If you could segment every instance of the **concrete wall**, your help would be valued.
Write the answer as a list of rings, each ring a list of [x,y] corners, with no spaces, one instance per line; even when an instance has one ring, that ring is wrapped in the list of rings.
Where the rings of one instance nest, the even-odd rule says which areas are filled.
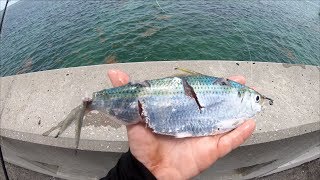
[[[128,147],[125,127],[117,125],[99,114],[90,114],[84,121],[78,155],[74,155],[74,125],[66,130],[61,138],[43,137],[41,134],[62,120],[68,112],[80,103],[83,96],[89,96],[92,92],[111,87],[110,83],[106,77],[106,70],[113,68],[124,70],[131,76],[132,80],[142,80],[163,77],[177,73],[172,69],[177,66],[191,69],[206,74],[221,77],[226,77],[240,74],[246,76],[248,85],[257,87],[259,92],[274,99],[274,106],[269,106],[261,113],[256,116],[257,127],[252,137],[242,146],[218,162],[208,170],[202,173],[200,177],[205,179],[234,178],[250,178],[286,169],[307,160],[311,160],[319,157],[320,131],[320,93],[319,86],[320,70],[319,66],[296,65],[273,63],[222,61],[173,61],[169,62],[153,62],[114,64],[63,69],[12,76],[1,78],[1,134],[3,141],[5,159],[10,162],[43,173],[59,177],[71,179],[80,179],[97,178],[105,175],[116,162],[121,152],[126,152]]]

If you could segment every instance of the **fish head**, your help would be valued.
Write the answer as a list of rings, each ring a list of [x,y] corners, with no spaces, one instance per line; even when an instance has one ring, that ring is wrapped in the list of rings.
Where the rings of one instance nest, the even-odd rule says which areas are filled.
[[[249,88],[247,92],[248,92],[247,98],[249,101],[251,105],[251,109],[254,111],[260,111],[262,106],[267,105],[265,104],[273,105],[273,101],[272,99],[265,96],[254,90]]]
[[[255,99],[254,97],[255,103],[258,103],[262,106],[267,105],[265,104],[273,105],[273,99],[272,99],[261,94],[255,91]]]
[[[243,109],[244,113],[248,115],[248,117],[250,117],[254,116],[257,112],[261,111],[262,107],[266,104],[272,105],[273,104],[273,100],[265,96],[254,90],[250,88],[247,88],[244,93],[241,99],[242,104],[245,104]]]

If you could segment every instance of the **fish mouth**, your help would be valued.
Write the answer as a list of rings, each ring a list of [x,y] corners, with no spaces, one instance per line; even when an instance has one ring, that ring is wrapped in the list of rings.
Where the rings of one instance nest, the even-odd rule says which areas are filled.
[[[261,96],[262,98],[269,101],[269,105],[273,105],[274,101],[274,100],[265,96]]]

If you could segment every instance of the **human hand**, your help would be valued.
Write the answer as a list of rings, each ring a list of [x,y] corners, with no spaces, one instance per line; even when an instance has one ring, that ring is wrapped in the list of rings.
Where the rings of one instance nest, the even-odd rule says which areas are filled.
[[[255,128],[255,121],[251,120],[246,120],[242,125],[230,132],[212,136],[200,137],[182,138],[180,139],[153,133],[151,129],[147,128],[146,125],[141,123],[133,125],[127,126],[127,132],[130,150],[137,160],[144,164],[157,179],[188,179],[197,175],[212,165],[216,161],[241,145],[253,132]],[[107,73],[114,87],[125,85],[129,82],[129,76],[124,72],[117,70],[111,70]],[[245,85],[245,78],[241,76],[234,76],[228,78]]]

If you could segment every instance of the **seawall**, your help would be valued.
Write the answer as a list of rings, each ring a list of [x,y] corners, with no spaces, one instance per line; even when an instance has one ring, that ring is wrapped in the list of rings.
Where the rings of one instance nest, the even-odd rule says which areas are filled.
[[[183,67],[209,75],[221,77],[226,77],[234,75],[245,75],[248,86],[255,86],[259,92],[274,99],[274,106],[268,106],[254,118],[257,122],[257,126],[253,136],[239,148],[220,160],[216,164],[200,175],[202,177],[232,178],[251,178],[286,169],[293,166],[290,162],[294,161],[296,165],[304,161],[314,159],[320,156],[319,150],[320,140],[320,81],[320,66],[298,65],[261,62],[231,61],[207,61],[181,61],[126,63],[79,67],[45,71],[5,77],[1,77],[1,133],[5,159],[10,162],[33,170],[58,177],[76,179],[98,178],[107,173],[109,169],[115,164],[120,153],[127,151],[128,147],[125,127],[115,124],[99,114],[90,113],[86,118],[82,129],[78,155],[74,156],[74,125],[67,129],[60,138],[46,137],[40,135],[59,122],[75,107],[81,103],[82,97],[89,96],[94,92],[106,88],[110,88],[111,84],[106,75],[107,69],[119,69],[128,73],[133,81],[158,78],[172,75],[176,73],[173,67]]]

